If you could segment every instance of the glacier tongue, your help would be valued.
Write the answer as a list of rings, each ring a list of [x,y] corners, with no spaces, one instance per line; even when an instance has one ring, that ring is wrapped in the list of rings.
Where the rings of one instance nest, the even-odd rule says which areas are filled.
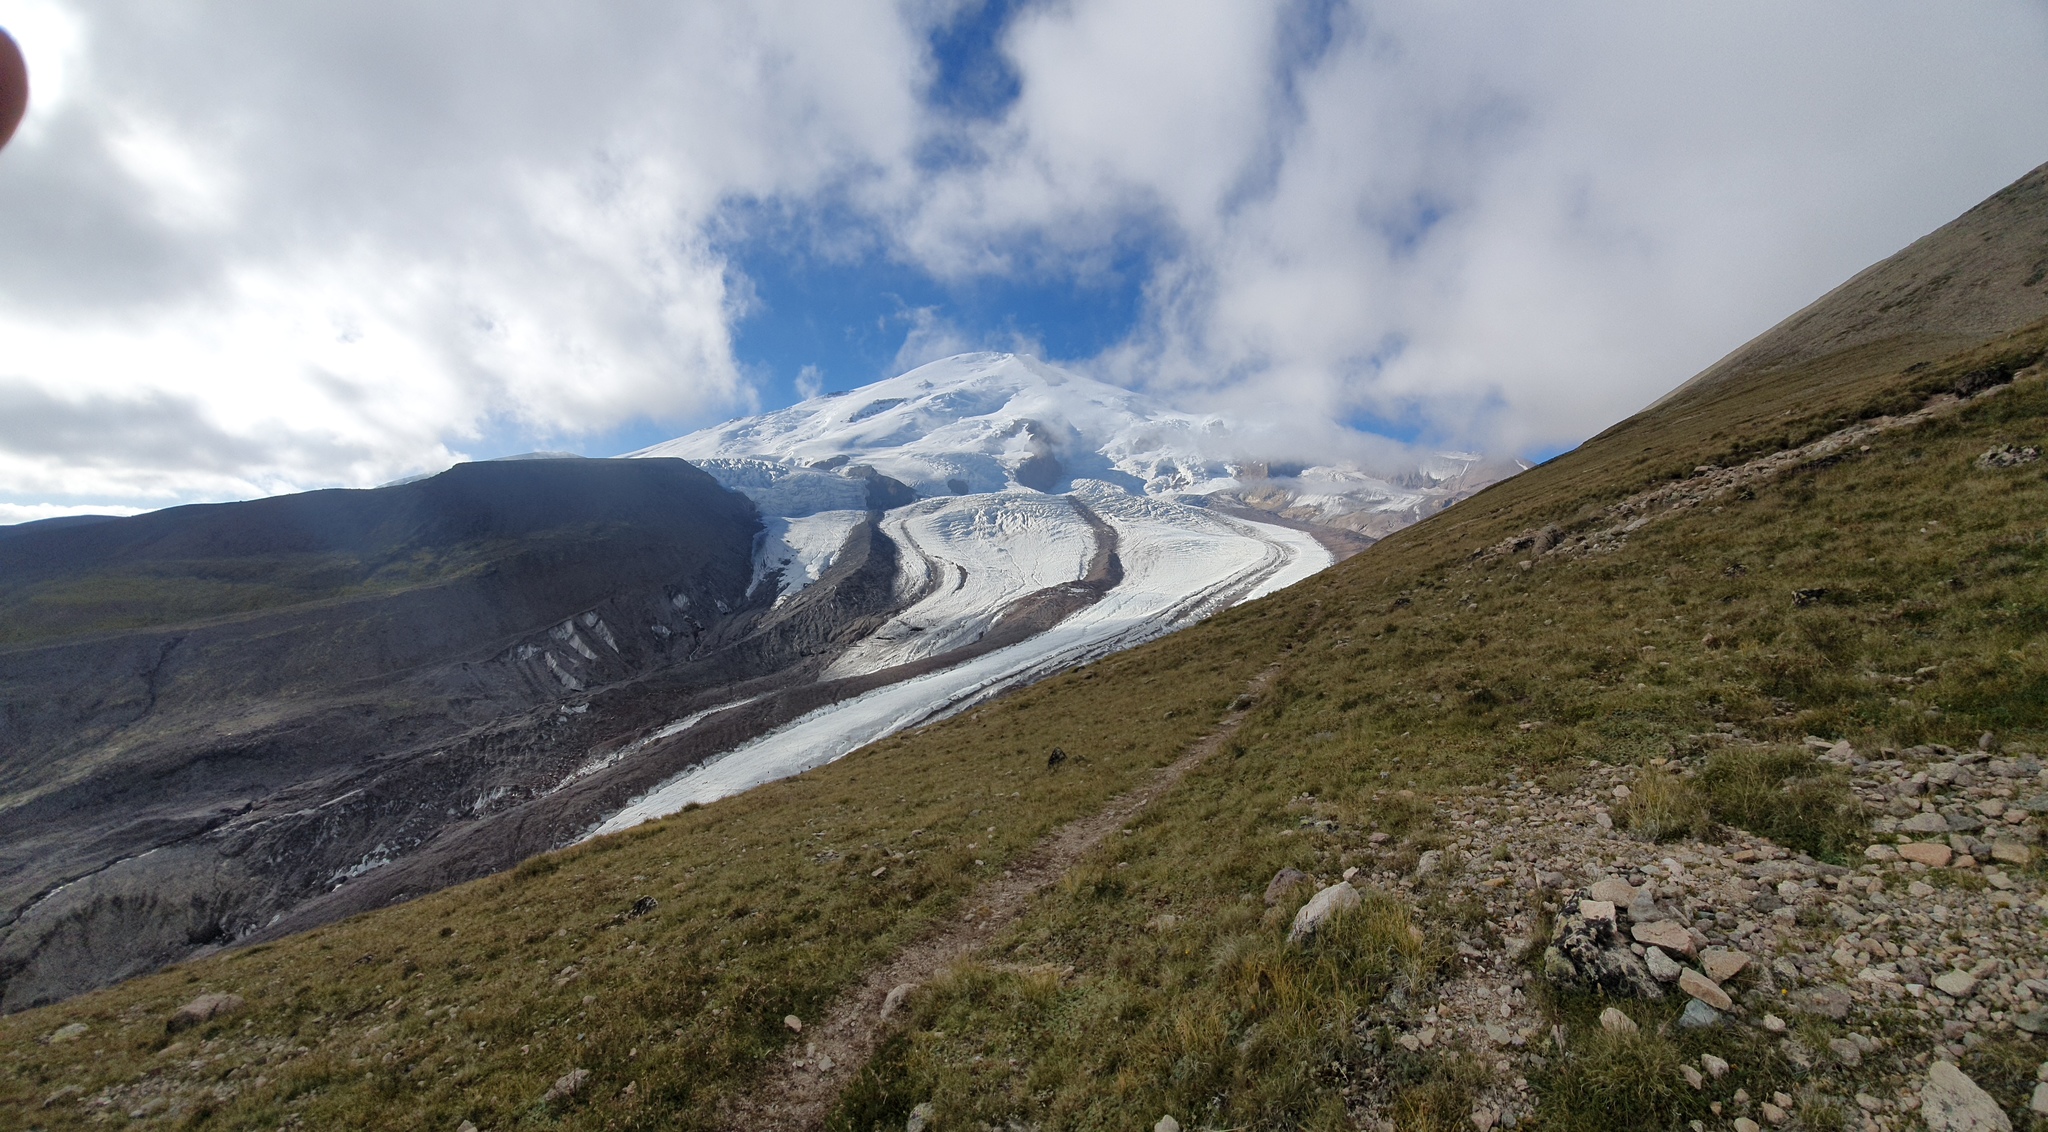
[[[825,674],[830,677],[857,675],[933,656],[976,642],[1006,608],[1023,595],[1085,577],[1098,540],[1074,499],[1021,491],[926,500],[888,513],[881,530],[899,546],[898,596],[920,599],[837,659]]]
[[[1029,639],[941,670],[907,679],[815,711],[660,785],[590,831],[587,837],[612,833],[827,763],[896,731],[961,711],[1003,690],[1150,640],[1247,598],[1298,581],[1329,565],[1333,557],[1312,537],[1297,530],[1217,516],[1178,504],[1134,496],[1100,484],[1083,484],[1077,493],[1116,531],[1125,577],[1101,599]],[[970,522],[949,529],[972,531]]]

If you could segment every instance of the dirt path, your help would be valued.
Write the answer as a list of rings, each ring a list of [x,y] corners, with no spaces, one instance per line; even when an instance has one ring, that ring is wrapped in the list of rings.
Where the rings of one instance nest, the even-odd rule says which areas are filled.
[[[1060,827],[967,898],[957,919],[942,923],[876,968],[836,1001],[822,1021],[806,1026],[800,1039],[762,1082],[721,1114],[721,1125],[733,1129],[812,1129],[821,1127],[835,1100],[871,1058],[887,1028],[880,1012],[890,991],[897,986],[923,984],[988,945],[1023,915],[1035,893],[1055,882],[1099,844],[1225,745],[1244,721],[1252,705],[1242,696],[1237,707],[1172,763],[1154,772],[1143,784],[1112,799],[1103,809]],[[1254,678],[1247,690],[1253,700],[1279,671],[1277,665]]]

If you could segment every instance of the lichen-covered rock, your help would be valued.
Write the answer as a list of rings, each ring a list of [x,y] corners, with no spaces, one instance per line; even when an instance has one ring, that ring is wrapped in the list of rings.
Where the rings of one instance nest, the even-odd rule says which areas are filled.
[[[1625,997],[1661,998],[1664,992],[1618,932],[1611,914],[1590,918],[1582,914],[1579,899],[1569,900],[1556,923],[1551,946],[1545,950],[1544,965],[1546,975],[1557,982]]]

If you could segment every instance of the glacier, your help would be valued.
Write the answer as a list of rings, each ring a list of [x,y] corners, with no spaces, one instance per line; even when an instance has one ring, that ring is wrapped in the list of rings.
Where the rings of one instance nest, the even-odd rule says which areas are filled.
[[[1393,476],[1339,464],[1299,466],[1256,459],[1226,419],[1167,408],[1148,397],[1023,355],[978,352],[944,359],[870,385],[705,429],[628,455],[684,458],[755,502],[765,519],[755,556],[755,586],[776,584],[778,604],[822,576],[854,527],[871,516],[897,551],[894,614],[830,661],[821,678],[869,676],[907,665],[905,678],[817,709],[659,784],[585,834],[614,832],[826,763],[896,731],[961,711],[1012,687],[1152,639],[1311,576],[1346,554],[1513,471],[1467,453],[1435,453]],[[992,637],[1035,598],[1064,596],[1051,625]],[[964,659],[930,672],[956,651]]]

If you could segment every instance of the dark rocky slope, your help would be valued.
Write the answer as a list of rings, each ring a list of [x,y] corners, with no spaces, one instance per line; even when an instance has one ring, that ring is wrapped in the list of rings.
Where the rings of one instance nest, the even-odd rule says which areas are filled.
[[[761,524],[753,505],[682,461],[549,460],[461,465],[438,477],[371,491],[330,491],[16,531],[0,549],[0,985],[7,1010],[51,1000],[246,936],[299,906],[434,845],[411,885],[376,885],[377,902],[490,871],[569,838],[635,791],[778,719],[758,713],[660,745],[615,768],[603,756],[678,715],[794,682],[890,608],[894,549],[864,525],[831,575],[777,611],[749,601],[752,541]],[[340,915],[364,901],[326,901]]]

